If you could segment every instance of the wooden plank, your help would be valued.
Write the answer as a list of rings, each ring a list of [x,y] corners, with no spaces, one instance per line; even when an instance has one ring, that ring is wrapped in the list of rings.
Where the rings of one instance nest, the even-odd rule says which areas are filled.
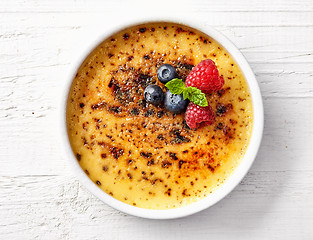
[[[145,8],[149,6],[142,0],[134,0],[129,5],[127,0],[105,1],[98,0],[90,2],[83,0],[53,1],[55,2],[45,1],[41,1],[31,0],[26,2],[21,0],[17,1],[3,0],[1,3],[1,12],[10,12],[14,13],[21,12],[32,12],[36,13],[41,12],[60,12],[64,13],[71,12],[84,12],[88,11],[93,12],[101,12],[105,9],[113,10],[114,9],[118,9],[124,6],[128,6],[132,5],[136,7]],[[202,0],[195,0],[191,2],[186,0],[181,0],[175,5],[178,10],[186,8],[192,11],[205,12],[219,11],[222,12],[229,12],[234,11],[238,12],[273,11],[271,12],[280,11],[291,11],[295,12],[299,11],[303,12],[305,11],[313,11],[312,2],[309,0],[304,0],[300,3],[296,0],[282,0],[278,1],[264,0],[261,1],[257,0],[252,0],[248,1],[244,0],[236,1],[230,1],[224,0],[207,2]],[[157,2],[162,6],[167,1],[162,0]],[[176,11],[175,8],[170,11]],[[166,12],[166,9],[162,10]],[[157,3],[154,7],[156,7]]]
[[[128,11],[129,7],[127,3],[120,11],[114,12],[108,8],[104,8],[100,13],[91,15],[89,12],[69,12],[64,14],[53,12],[39,12],[34,15],[33,12],[14,12],[12,13],[2,12],[1,15],[3,19],[12,17],[23,18],[19,23],[20,26],[27,26],[28,28],[43,27],[43,21],[55,25],[56,28],[61,26],[66,29],[69,26],[83,26],[94,27],[99,30],[98,25],[97,24],[101,23],[101,30],[111,26],[109,25],[105,24],[109,19],[113,22],[111,25],[117,23],[125,23],[125,16],[129,20],[158,17],[159,18],[171,16],[180,19],[181,14],[185,14],[185,20],[188,20],[188,14],[194,15],[194,20],[195,20],[204,25],[224,27],[226,26],[231,27],[313,27],[313,16],[312,11],[302,11],[300,15],[299,12],[288,11],[276,12],[231,12],[202,12],[198,10],[193,11],[184,7],[184,9],[174,8],[173,12],[166,10],[159,9],[160,5],[156,6],[155,12],[160,11],[160,14],[152,14],[148,10],[148,8],[142,8],[134,9],[132,12]],[[6,21],[5,27],[9,26],[16,25],[16,22],[12,22]]]

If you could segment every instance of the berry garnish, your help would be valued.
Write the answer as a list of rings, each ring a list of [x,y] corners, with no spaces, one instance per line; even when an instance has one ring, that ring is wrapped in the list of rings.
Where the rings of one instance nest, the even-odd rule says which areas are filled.
[[[224,80],[222,76],[220,76],[217,68],[214,62],[211,59],[207,59],[202,61],[197,65],[193,68],[187,77],[185,83],[187,87],[195,87],[206,93],[212,93],[212,92],[220,90],[223,86],[224,84]]]
[[[183,94],[174,94],[169,91],[168,90],[165,94],[164,103],[165,108],[171,112],[173,113],[177,113],[177,114],[182,112],[186,109],[188,102],[188,101],[183,98]]]
[[[223,77],[219,75],[219,73],[214,61],[207,59],[202,61],[192,69],[184,83],[182,79],[175,78],[166,82],[165,86],[170,90],[165,93],[164,104],[167,110],[176,113],[181,113],[186,107],[188,98],[190,100],[185,113],[186,124],[192,129],[196,129],[202,125],[210,125],[214,123],[215,119],[215,114],[211,106],[208,104],[205,93],[210,93],[222,89],[224,82]],[[165,64],[158,69],[158,79],[162,82],[159,76],[159,71],[163,66],[167,65],[166,67],[171,65]]]
[[[208,106],[207,100],[205,94],[201,92],[202,91],[194,87],[187,87],[186,89],[185,83],[180,79],[175,78],[164,85],[169,89],[171,93],[179,95],[180,94],[184,95],[183,96],[183,99],[188,99],[192,102],[200,106],[204,106],[202,107]]]
[[[146,87],[144,91],[144,97],[147,102],[152,104],[157,105],[163,102],[164,98],[164,94],[161,88],[157,85],[150,85]]]
[[[163,82],[161,83],[165,84],[176,77],[177,77],[177,73],[175,68],[172,65],[168,64],[162,64],[157,70],[157,76],[160,82]]]
[[[201,107],[191,102],[190,102],[185,113],[185,117],[186,123],[191,129],[195,129],[201,125],[210,125],[214,123],[215,119],[215,115],[213,110],[211,106],[209,105],[205,107]]]

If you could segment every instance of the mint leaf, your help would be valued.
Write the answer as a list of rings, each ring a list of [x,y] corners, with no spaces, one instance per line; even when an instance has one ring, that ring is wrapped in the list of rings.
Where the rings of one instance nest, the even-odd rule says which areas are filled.
[[[191,93],[186,89],[190,89],[188,88],[186,88],[185,90],[184,88],[183,95],[184,100],[189,99],[191,97]]]
[[[184,89],[183,94],[184,99],[188,99],[192,102],[202,107],[204,107],[208,106],[208,101],[207,103],[206,95],[203,93],[198,89],[194,87],[189,87]]]
[[[187,87],[189,88],[185,88],[183,92],[183,95],[184,99],[189,99],[193,96],[192,95],[196,94],[200,94],[201,92],[201,90],[200,90],[195,87]]]
[[[200,94],[196,94],[192,95],[192,98],[191,96],[190,101],[202,107],[204,107],[208,106],[208,104],[205,94],[201,92]]]
[[[185,83],[181,80],[183,79],[174,78],[176,79],[173,79],[167,83],[166,82],[165,87],[167,87],[170,91],[171,93],[176,94],[178,95],[182,93],[186,87],[185,88]]]
[[[205,94],[200,91],[202,90],[195,88],[197,87],[188,87],[186,88],[185,84],[181,79],[176,78],[172,80],[165,84],[165,87],[167,87],[171,93],[176,94],[178,95],[182,93],[185,100],[188,99],[192,102],[202,107],[204,107],[208,106],[208,103]]]

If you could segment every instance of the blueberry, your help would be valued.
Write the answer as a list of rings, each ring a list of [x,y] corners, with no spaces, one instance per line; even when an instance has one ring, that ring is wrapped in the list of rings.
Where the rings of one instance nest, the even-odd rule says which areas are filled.
[[[164,94],[161,88],[157,85],[150,85],[146,87],[144,93],[144,97],[147,102],[152,104],[157,105],[163,102],[164,98]]]
[[[169,91],[168,90],[165,94],[164,103],[166,109],[173,113],[179,113],[183,112],[186,108],[188,104],[188,100],[184,100],[182,94],[179,95],[173,94]]]
[[[160,82],[163,82],[161,83],[165,84],[171,80],[177,77],[177,73],[175,69],[172,65],[168,64],[162,64],[157,70],[157,76]]]

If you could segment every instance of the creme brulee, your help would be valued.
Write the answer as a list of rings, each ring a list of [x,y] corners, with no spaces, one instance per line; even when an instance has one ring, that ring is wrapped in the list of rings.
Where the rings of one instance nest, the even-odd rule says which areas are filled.
[[[195,202],[207,196],[225,181],[239,164],[243,157],[248,146],[253,124],[253,111],[249,88],[241,71],[234,60],[221,45],[203,33],[183,25],[161,22],[157,22],[132,27],[117,33],[102,42],[86,59],[79,69],[73,81],[68,99],[67,112],[67,123],[69,139],[74,153],[80,165],[92,181],[104,191],[120,201],[142,208],[157,209],[165,209],[181,207]],[[194,65],[207,58],[213,59],[225,81],[223,89],[206,97],[216,113],[216,122],[212,125],[190,130],[184,122],[184,113],[176,115],[161,107],[148,104],[144,99],[143,90],[150,84],[157,84],[166,92],[164,85],[158,81],[156,72],[158,67],[165,63],[169,63],[175,67],[180,78],[184,80]]]

